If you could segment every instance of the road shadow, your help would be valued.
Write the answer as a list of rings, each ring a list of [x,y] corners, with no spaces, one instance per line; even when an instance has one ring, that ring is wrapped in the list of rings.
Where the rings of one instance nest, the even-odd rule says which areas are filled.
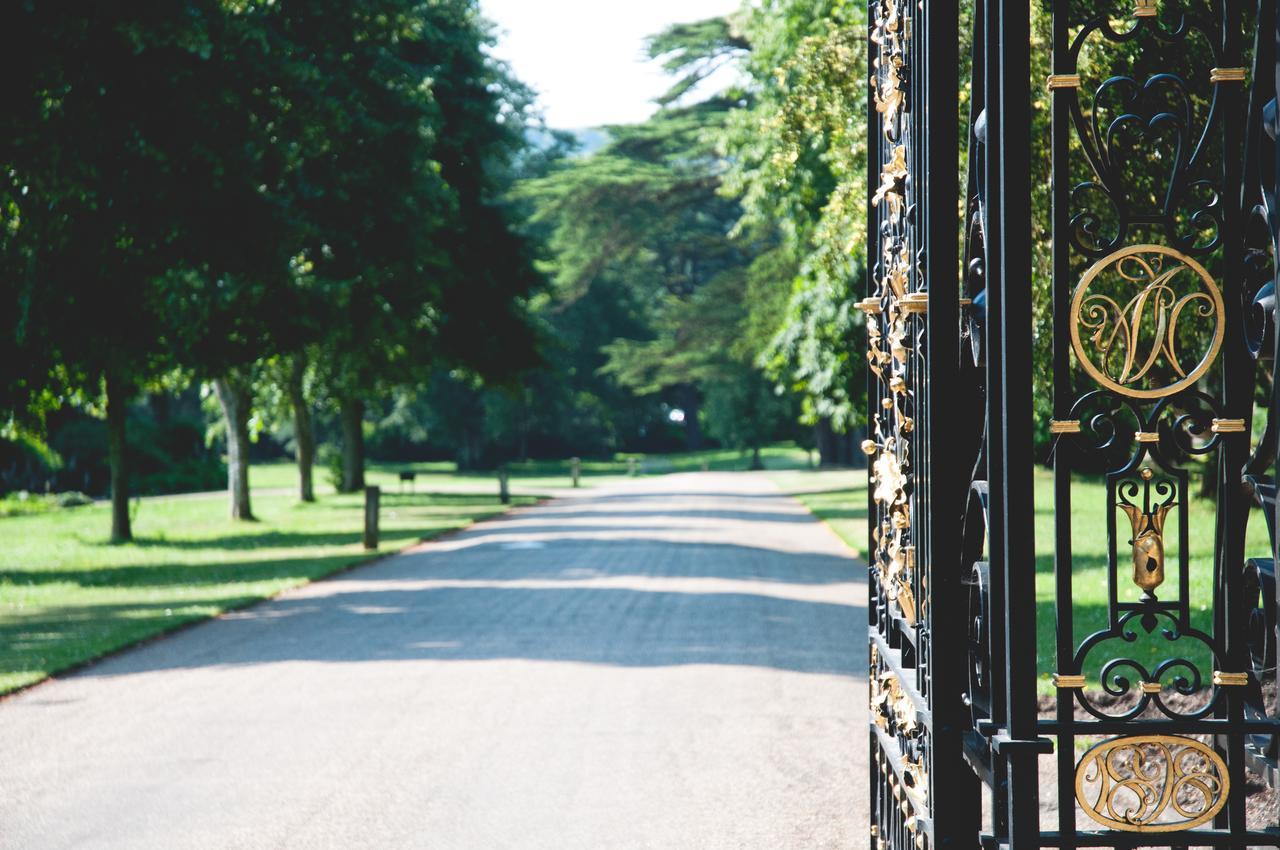
[[[732,497],[685,492],[680,499],[725,499],[729,506],[702,511],[655,503],[646,492],[619,498],[593,496],[589,504],[567,501],[493,520],[415,552],[356,569],[302,591],[243,609],[87,668],[76,676],[115,676],[144,671],[299,661],[325,663],[523,659],[639,667],[721,664],[866,678],[862,651],[867,615],[858,586],[866,581],[866,566],[842,553],[810,514],[777,510],[733,510]],[[42,611],[8,625],[9,640],[110,626],[136,633],[168,616],[169,599],[214,601],[229,580],[244,582],[310,573],[313,559],[267,558],[199,567],[176,562],[100,569],[20,571],[11,578],[29,583],[62,582],[151,589],[147,604],[83,606],[66,622],[58,622],[67,612]],[[268,531],[251,537],[273,547],[288,547],[289,533]],[[689,518],[707,521],[703,529],[673,520]],[[224,541],[240,549],[246,538]]]
[[[320,600],[293,596],[254,606],[92,666],[78,675],[94,677],[212,666],[238,666],[300,661],[330,663],[429,661],[522,660],[595,664],[625,667],[663,667],[702,664],[748,666],[865,679],[865,665],[858,640],[866,628],[866,608],[745,593],[694,593],[583,587],[520,588],[488,586],[346,592]]]

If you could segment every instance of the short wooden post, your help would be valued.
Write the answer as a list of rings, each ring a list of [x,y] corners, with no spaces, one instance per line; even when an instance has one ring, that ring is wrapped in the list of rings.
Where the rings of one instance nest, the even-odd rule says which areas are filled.
[[[638,470],[638,459],[632,457],[628,459],[628,475],[632,477],[636,477]]]
[[[570,458],[570,468],[573,488],[580,488],[581,459],[577,457]]]
[[[365,504],[363,545],[366,550],[377,550],[379,543],[379,524],[380,486],[367,486],[365,490]]]
[[[504,466],[499,468],[498,474],[499,482],[499,495],[501,504],[506,505],[510,504],[509,481],[509,474],[507,468]]]

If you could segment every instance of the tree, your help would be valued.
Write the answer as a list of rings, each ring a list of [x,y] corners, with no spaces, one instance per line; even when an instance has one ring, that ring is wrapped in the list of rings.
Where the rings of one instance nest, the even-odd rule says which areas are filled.
[[[790,291],[790,301],[781,314],[773,339],[761,348],[760,361],[781,385],[801,395],[805,422],[830,425],[841,433],[862,419],[863,364],[855,353],[863,349],[862,319],[851,307],[865,284],[860,258],[865,256],[866,150],[865,128],[866,6],[838,0],[773,0],[745,11],[742,25],[752,49],[743,63],[754,102],[732,115],[722,141],[732,166],[725,180],[725,192],[742,200],[741,232],[765,228],[778,233],[783,243],[774,269],[779,282]]]
[[[218,282],[260,265],[278,249],[277,212],[262,193],[282,164],[281,147],[257,121],[275,99],[270,81],[271,55],[255,5],[234,11],[212,0],[195,0],[161,7],[102,6],[72,11],[37,3],[16,9],[7,15],[3,46],[5,82],[0,129],[0,163],[8,177],[4,255],[6,301],[16,306],[20,369],[6,371],[4,407],[12,414],[42,404],[105,396],[112,457],[113,540],[130,540],[124,406],[144,380],[176,363],[172,342],[191,328],[177,324],[161,280],[179,270]]]
[[[701,446],[700,389],[688,371],[657,369],[657,361],[674,345],[675,315],[698,289],[726,270],[747,264],[754,248],[728,239],[739,212],[737,204],[717,193],[722,164],[708,138],[709,129],[719,125],[734,102],[718,96],[693,105],[668,107],[641,125],[610,128],[610,141],[592,156],[568,162],[546,176],[526,182],[518,192],[536,206],[533,222],[548,226],[557,296],[562,303],[572,303],[595,286],[606,285],[630,292],[648,327],[644,332],[604,347],[610,361],[604,370],[626,386],[644,393],[669,392],[676,405],[684,409],[689,448]]]
[[[334,283],[338,316],[325,333],[323,380],[339,408],[343,434],[343,489],[353,490],[363,486],[363,420],[368,397],[424,383],[434,364],[448,363],[492,377],[511,377],[521,364],[534,362],[534,339],[524,315],[523,297],[538,284],[530,251],[511,226],[501,200],[504,170],[523,147],[529,94],[482,50],[489,36],[472,0],[452,0],[424,5],[413,3],[410,23],[399,30],[393,44],[394,68],[406,71],[393,86],[407,114],[390,121],[378,114],[356,121],[376,101],[360,91],[351,98],[353,129],[322,178],[340,189],[319,200],[313,213],[324,244],[314,255],[316,276]],[[328,33],[322,43],[331,45],[341,63],[367,47],[367,40],[346,47],[341,37]],[[360,215],[328,202],[335,194],[349,201],[355,187],[362,193]]]

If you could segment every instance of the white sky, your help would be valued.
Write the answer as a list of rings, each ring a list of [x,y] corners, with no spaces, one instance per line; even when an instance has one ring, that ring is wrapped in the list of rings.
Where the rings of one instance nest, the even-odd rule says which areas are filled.
[[[498,26],[499,43],[494,54],[510,63],[517,77],[537,91],[549,125],[559,129],[577,129],[613,123],[629,123],[644,120],[653,112],[652,99],[665,91],[669,83],[658,65],[644,60],[643,39],[673,23],[699,20],[736,11],[740,0],[480,0],[484,15]]]

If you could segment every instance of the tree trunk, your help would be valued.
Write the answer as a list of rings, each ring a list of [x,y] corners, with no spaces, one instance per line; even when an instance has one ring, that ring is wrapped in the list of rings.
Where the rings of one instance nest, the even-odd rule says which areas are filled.
[[[111,488],[111,510],[112,516],[111,537],[112,543],[121,543],[133,540],[129,510],[129,477],[127,459],[127,409],[130,395],[128,384],[115,375],[109,373],[106,378],[107,418],[109,437],[109,455]]]
[[[215,390],[224,415],[227,437],[228,461],[228,477],[230,500],[230,515],[233,520],[252,520],[249,484],[249,441],[248,424],[251,401],[251,396],[247,386],[229,376],[214,381]]]
[[[679,402],[685,415],[684,425],[685,423],[687,450],[696,451],[703,449],[704,439],[699,417],[700,400],[697,388],[691,385],[686,385],[680,389]]]
[[[297,448],[296,455],[299,476],[300,496],[302,502],[314,502],[313,470],[315,454],[315,444],[311,412],[304,394],[303,383],[306,361],[304,355],[297,355],[293,359],[287,387],[292,410]]]
[[[823,417],[815,424],[815,442],[819,457],[819,466],[825,468],[836,465],[835,448],[835,435],[829,418]]]
[[[364,404],[360,399],[344,398],[341,402],[340,416],[343,435],[343,492],[350,493],[359,491],[365,486],[364,475],[364,457],[363,422]]]
[[[752,452],[751,469],[756,471],[765,469],[763,464],[760,445],[756,445],[752,446]]]

